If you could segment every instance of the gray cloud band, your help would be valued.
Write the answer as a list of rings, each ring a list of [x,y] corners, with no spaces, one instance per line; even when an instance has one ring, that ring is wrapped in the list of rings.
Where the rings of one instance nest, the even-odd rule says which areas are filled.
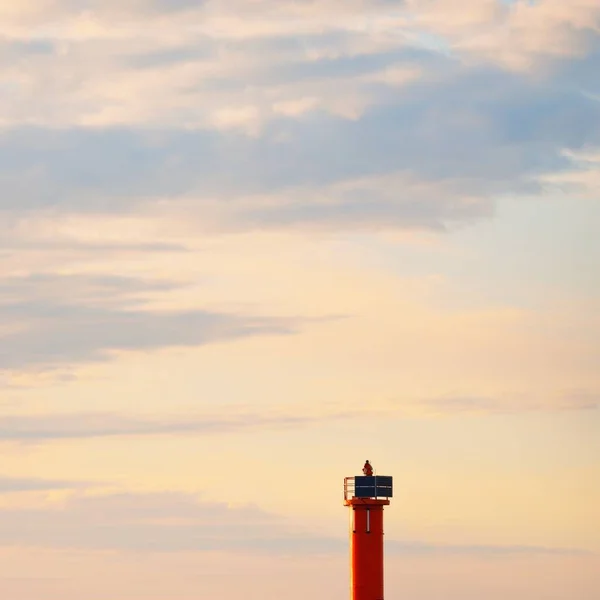
[[[170,346],[196,346],[257,335],[285,335],[293,333],[298,323],[290,320],[221,313],[205,310],[158,311],[145,309],[141,298],[153,291],[168,291],[177,287],[176,283],[138,280],[131,278],[103,276],[59,276],[42,275],[5,280],[0,283],[0,325],[5,325],[5,332],[0,334],[0,369],[46,368],[81,362],[106,360],[114,350],[147,350]]]
[[[198,501],[194,496],[173,493],[137,494],[124,493],[108,496],[73,497],[63,508],[47,509],[0,509],[0,546],[25,546],[142,552],[168,552],[226,550],[230,552],[301,555],[306,554],[343,554],[347,552],[346,538],[325,537],[310,533],[299,534],[296,522],[261,510],[253,506],[232,508],[224,504]],[[410,541],[388,540],[386,549],[390,554],[411,555],[453,555],[498,556],[517,554],[584,555],[590,552],[580,549],[522,546],[469,545],[439,545]]]

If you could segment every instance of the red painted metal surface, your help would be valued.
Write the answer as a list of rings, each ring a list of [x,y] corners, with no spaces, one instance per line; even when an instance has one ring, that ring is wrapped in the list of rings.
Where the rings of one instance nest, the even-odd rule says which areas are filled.
[[[351,506],[353,512],[352,516],[351,543],[351,600],[384,600],[384,552],[383,507],[390,501],[371,499],[355,498],[346,501],[347,505]]]

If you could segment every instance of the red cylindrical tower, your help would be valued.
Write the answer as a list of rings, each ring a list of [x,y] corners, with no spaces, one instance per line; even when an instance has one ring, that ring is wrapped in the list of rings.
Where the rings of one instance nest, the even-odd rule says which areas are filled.
[[[363,468],[364,476],[346,477],[344,481],[344,503],[352,509],[350,533],[351,555],[351,600],[384,600],[384,552],[383,507],[390,504],[389,498],[393,496],[392,478],[388,476],[375,476],[368,460]]]

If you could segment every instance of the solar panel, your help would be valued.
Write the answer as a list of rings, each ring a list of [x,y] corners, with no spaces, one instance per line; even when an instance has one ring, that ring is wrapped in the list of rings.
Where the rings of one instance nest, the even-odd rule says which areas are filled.
[[[354,496],[360,498],[393,497],[393,490],[392,477],[388,476],[356,476],[354,479],[355,487]]]

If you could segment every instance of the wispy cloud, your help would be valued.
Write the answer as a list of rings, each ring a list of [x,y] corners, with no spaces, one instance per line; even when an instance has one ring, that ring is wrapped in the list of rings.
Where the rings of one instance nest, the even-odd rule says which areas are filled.
[[[11,415],[0,417],[0,442],[39,443],[97,438],[204,435],[208,436],[232,434],[251,431],[278,430],[352,421],[386,419],[405,419],[489,415],[500,415],[545,412],[576,411],[592,411],[600,409],[600,398],[596,394],[580,392],[541,398],[524,394],[509,394],[497,397],[447,396],[396,401],[364,403],[359,405],[332,404],[312,409],[306,406],[268,407],[262,410],[242,409],[231,410],[223,409],[203,414],[169,415],[139,415],[105,412],[46,413],[33,416]]]
[[[79,481],[56,480],[37,478],[13,477],[0,476],[0,494],[18,492],[46,491],[55,490],[72,490],[87,487],[88,483]]]
[[[520,545],[446,545],[442,544],[438,545],[416,542],[402,542],[391,540],[388,544],[388,549],[392,554],[411,555],[458,555],[490,557],[494,556],[529,555],[570,555],[574,556],[591,555],[592,552],[584,549]]]
[[[224,503],[207,502],[190,495],[174,493],[122,493],[102,496],[74,496],[61,506],[33,509],[0,509],[0,546],[23,546],[144,552],[177,552],[225,550],[229,552],[300,555],[305,554],[339,554],[347,552],[347,540],[343,537],[323,537],[314,532],[302,533],[294,520],[263,511],[253,506],[231,507]],[[573,555],[586,554],[585,550],[561,548],[526,546],[464,545],[439,545],[420,542],[389,540],[386,548],[391,554],[412,555],[456,555],[497,556],[517,554],[558,554]]]
[[[149,350],[170,346],[196,346],[255,335],[281,335],[294,333],[297,323],[280,319],[221,313],[207,310],[148,310],[140,298],[152,291],[168,290],[177,285],[166,282],[151,282],[129,278],[105,276],[57,276],[42,275],[4,280],[0,286],[0,337],[2,344],[0,355],[0,369],[21,369],[29,367],[52,367],[79,362],[105,360],[116,350]]]
[[[597,198],[600,193],[600,150],[597,146],[590,148],[583,148],[579,151],[564,151],[565,157],[571,161],[571,167],[562,171],[545,173],[539,176],[539,180],[548,190],[585,198]]]
[[[423,415],[437,415],[452,416],[505,414],[566,411],[571,410],[593,411],[600,408],[600,394],[585,392],[570,392],[543,395],[510,393],[491,396],[449,395],[423,399],[416,404]]]
[[[211,415],[159,416],[153,417],[133,416],[111,413],[76,413],[66,414],[54,413],[35,416],[8,416],[0,417],[0,441],[9,442],[29,442],[34,443],[91,438],[178,435],[194,434],[215,435],[240,432],[250,430],[278,429],[303,426],[364,416],[364,411],[348,409],[324,413],[305,411],[287,411],[274,408],[263,412],[223,412]]]
[[[600,25],[600,8],[595,0],[574,0],[568,3],[557,0],[504,2],[497,0],[464,0],[461,12],[456,11],[452,0],[436,0],[425,2],[418,0],[408,0],[406,4],[415,14],[415,26],[445,39],[453,50],[469,61],[495,63],[507,68],[530,73],[536,69],[543,70],[550,62],[566,57],[580,57],[597,48]]]

